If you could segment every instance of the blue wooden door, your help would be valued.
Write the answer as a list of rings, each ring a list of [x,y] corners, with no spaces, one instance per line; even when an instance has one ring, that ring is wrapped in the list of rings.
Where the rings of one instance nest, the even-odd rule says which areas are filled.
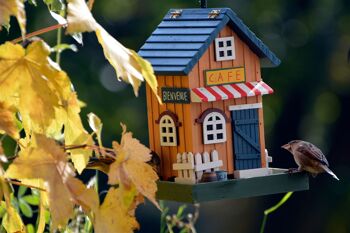
[[[261,168],[261,150],[259,140],[259,128],[258,109],[246,109],[244,110],[237,110],[231,111],[233,142],[233,149],[235,154],[234,159],[235,170],[240,170],[256,168]]]

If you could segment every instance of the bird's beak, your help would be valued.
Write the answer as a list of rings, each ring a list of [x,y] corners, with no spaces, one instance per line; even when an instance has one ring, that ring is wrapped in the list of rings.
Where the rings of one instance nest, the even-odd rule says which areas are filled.
[[[280,147],[287,150],[291,149],[290,148],[290,144],[286,143],[288,144],[286,144]]]

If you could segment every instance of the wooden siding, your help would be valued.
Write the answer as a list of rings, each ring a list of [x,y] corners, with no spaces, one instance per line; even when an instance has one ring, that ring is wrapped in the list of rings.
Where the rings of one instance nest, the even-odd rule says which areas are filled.
[[[228,61],[217,62],[215,58],[215,42],[211,43],[210,47],[204,54],[189,75],[189,80],[190,88],[201,87],[205,87],[203,74],[203,70],[244,66],[246,74],[246,82],[261,81],[260,61],[257,55],[251,51],[249,47],[233,32],[229,26],[225,26],[219,35],[221,37],[234,36],[235,40],[235,45],[236,59]],[[231,122],[227,122],[226,126],[227,134],[227,139],[226,143],[222,143],[207,145],[203,145],[202,124],[195,123],[193,126],[193,131],[197,138],[193,142],[193,148],[194,152],[210,151],[214,149],[218,151],[220,159],[222,160],[224,164],[223,169],[227,170],[229,174],[232,174],[234,170],[234,162],[232,134]],[[194,103],[191,105],[192,119],[191,119],[193,123],[200,115],[200,114],[208,108],[218,108],[225,112],[226,116],[230,118],[229,106],[234,105],[257,103],[262,101],[261,95],[256,97],[246,97],[238,99],[234,99],[223,101],[219,101],[208,103]],[[261,108],[258,112],[259,118],[259,130],[260,132],[259,141],[261,145],[262,156],[262,167],[266,167],[264,156],[265,146],[263,122],[263,113]]]
[[[219,154],[219,158],[223,161],[223,169],[232,174],[234,170],[234,160],[231,122],[226,122],[227,138],[226,143],[222,143],[206,145],[203,144],[202,124],[194,123],[207,108],[218,108],[225,112],[226,116],[230,118],[229,106],[252,103],[258,103],[262,101],[261,96],[255,97],[247,97],[236,99],[206,103],[177,104],[169,103],[160,105],[148,86],[146,88],[149,135],[149,148],[159,155],[161,159],[161,175],[164,181],[178,174],[172,170],[172,164],[176,162],[176,157],[177,153],[190,152],[194,153],[208,151],[217,150]],[[215,42],[211,43],[208,50],[205,52],[188,76],[157,76],[159,87],[159,96],[161,87],[171,87],[192,88],[205,86],[204,81],[204,74],[203,70],[244,66],[246,73],[246,82],[257,81],[261,81],[260,65],[260,61],[257,55],[251,51],[249,47],[231,30],[229,26],[225,26],[220,33],[219,37],[231,36],[235,37],[236,60],[217,62],[215,59]],[[160,147],[159,125],[155,123],[161,113],[166,110],[170,110],[176,114],[182,126],[177,128],[178,138],[178,146],[174,147]],[[262,108],[258,110],[259,119],[259,125],[261,150],[264,154],[265,145]],[[266,166],[264,156],[262,156],[262,167]]]
[[[161,175],[164,181],[173,176],[177,175],[175,171],[172,170],[172,164],[176,162],[176,157],[177,153],[182,153],[188,151],[192,151],[192,145],[194,138],[192,132],[191,111],[190,104],[180,104],[168,103],[160,105],[155,96],[150,89],[149,86],[146,86],[148,119],[149,137],[149,143],[150,149],[159,155],[161,159]],[[155,123],[161,113],[166,110],[174,112],[178,116],[178,120],[181,124],[181,126],[177,128],[178,142],[178,146],[160,146],[160,135],[159,124]],[[159,87],[158,94],[160,95],[161,87],[171,87],[188,88],[189,84],[188,76],[157,76]]]

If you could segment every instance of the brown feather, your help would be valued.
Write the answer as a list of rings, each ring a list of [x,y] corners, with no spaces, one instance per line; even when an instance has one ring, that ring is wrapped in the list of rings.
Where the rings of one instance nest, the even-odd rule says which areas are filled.
[[[312,144],[304,141],[300,141],[296,151],[310,158],[328,166],[329,166],[329,164],[325,156],[319,148],[318,148]]]

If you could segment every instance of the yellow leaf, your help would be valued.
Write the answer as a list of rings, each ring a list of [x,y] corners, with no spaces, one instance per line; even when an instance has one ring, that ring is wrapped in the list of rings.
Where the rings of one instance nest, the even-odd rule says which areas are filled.
[[[67,32],[71,34],[77,32],[86,32],[95,31],[99,42],[103,48],[104,54],[107,59],[114,68],[116,72],[117,77],[132,85],[136,96],[138,95],[138,91],[142,81],[146,80],[157,97],[160,102],[160,99],[157,94],[157,81],[152,67],[150,63],[139,56],[136,52],[125,47],[115,39],[100,25],[96,22],[91,13],[84,0],[68,0],[68,18],[67,16],[68,25]]]
[[[57,134],[61,129],[63,124],[62,119],[57,119],[57,113],[62,107],[70,90],[70,83],[69,79],[65,73],[57,69],[52,63],[49,57],[50,49],[43,41],[39,40],[32,43],[25,49],[20,46],[8,42],[0,46],[0,100],[18,109],[21,115],[25,131],[29,134],[32,132],[43,133],[51,135]]]
[[[99,207],[99,199],[98,195],[95,190],[91,189],[92,188],[87,189],[85,185],[79,180],[75,178],[69,177],[67,180],[67,186],[71,193],[73,198],[74,198],[74,202],[82,207],[85,213],[87,213],[91,211],[96,212]]]
[[[122,124],[123,130],[122,138],[120,146],[117,142],[113,142],[113,148],[115,151],[117,158],[115,162],[111,164],[108,175],[109,179],[109,184],[119,184],[126,187],[132,188],[133,184],[136,187],[137,191],[146,197],[154,204],[159,208],[157,201],[155,200],[155,196],[157,189],[156,181],[158,180],[158,176],[151,166],[147,163],[151,158],[150,150],[139,142],[137,139],[133,138],[131,132],[126,132],[126,128]]]
[[[103,48],[104,54],[107,59],[114,68],[116,72],[117,77],[122,79],[126,82],[131,84],[133,86],[135,95],[138,96],[138,91],[142,81],[144,80],[141,72],[140,67],[134,65],[138,65],[136,60],[131,51],[126,48],[106,32],[102,26],[98,25],[96,32],[97,37],[99,42]]]
[[[45,206],[43,198],[43,195],[45,195],[45,193],[41,191],[40,194],[40,199],[39,210],[39,214],[38,218],[39,220],[38,222],[37,233],[43,233],[45,229],[45,221],[46,223],[45,214]]]
[[[155,74],[154,76],[154,71],[152,66],[151,63],[139,56],[135,51],[131,50],[130,50],[132,53],[134,58],[137,62],[143,76],[147,83],[150,87],[157,98],[159,103],[163,103],[162,102],[157,92],[158,84]]]
[[[2,224],[4,228],[5,228],[7,232],[12,232],[25,233],[25,227],[23,223],[21,218],[16,210],[12,205],[11,200],[11,196],[9,184],[6,182],[3,176],[3,169],[4,168],[0,167],[1,174],[0,181],[0,188],[4,196],[6,205],[6,213],[4,216]]]
[[[16,209],[11,206],[7,206],[7,212],[4,217],[3,222],[3,226],[7,232],[12,233],[24,233],[26,232],[25,228],[26,229],[19,214],[16,210]]]
[[[80,113],[80,103],[75,93],[71,89],[71,83],[65,72],[61,71],[57,64],[49,58],[50,50],[49,46],[40,40],[32,43],[25,49],[18,45],[14,45],[8,42],[0,46],[0,100],[15,107],[19,110],[23,122],[23,126],[27,134],[36,133],[44,134],[55,138],[59,137],[63,126],[65,126],[65,143],[69,145],[86,144],[92,144],[92,140],[88,133],[84,130],[79,113]],[[84,169],[92,153],[91,150],[71,150],[71,156],[75,166],[80,174]]]
[[[18,129],[16,125],[16,123],[15,110],[8,107],[4,102],[0,102],[0,134],[2,130],[12,137],[16,139],[20,138],[19,137]]]
[[[0,31],[2,25],[9,25],[10,21],[10,16],[14,16],[16,17],[20,27],[23,36],[25,35],[26,31],[25,26],[26,28],[26,17],[24,8],[24,4],[22,0],[0,0]]]
[[[67,18],[68,24],[67,29],[67,33],[71,34],[81,32],[88,32],[95,31],[96,27],[96,22],[91,13],[85,1],[86,0],[68,0]]]
[[[65,133],[64,131],[65,139],[65,145],[94,145],[93,140],[91,136],[86,132],[84,128],[79,115],[80,111],[80,104],[77,97],[75,93],[71,93],[68,100],[66,112],[65,112],[67,120],[65,126]],[[79,174],[81,173],[88,163],[90,158],[92,154],[92,150],[87,148],[79,149],[69,150],[71,157],[73,163]]]
[[[125,206],[125,205],[122,199],[123,197],[122,192],[121,194],[120,189],[110,188],[107,194],[103,203],[95,214],[94,229],[96,233],[131,233],[135,231],[139,226],[134,216],[129,213],[129,206]]]
[[[90,113],[86,116],[88,116],[88,122],[90,127],[96,135],[99,145],[100,146],[102,147],[102,140],[101,136],[102,130],[103,125],[99,117],[97,116],[93,113]]]
[[[74,204],[83,204],[87,206],[85,199],[92,200],[89,196],[91,192],[89,191],[83,190],[82,185],[73,176],[75,175],[72,166],[67,161],[67,157],[62,148],[57,145],[54,140],[49,139],[42,135],[34,134],[32,137],[35,142],[29,147],[20,152],[20,154],[9,167],[6,172],[5,176],[9,178],[21,180],[24,179],[42,179],[44,182],[44,186],[48,194],[49,207],[52,215],[52,228],[55,229],[60,226],[65,226],[68,220],[73,215],[73,208]],[[77,185],[77,187],[73,189],[72,184]]]

